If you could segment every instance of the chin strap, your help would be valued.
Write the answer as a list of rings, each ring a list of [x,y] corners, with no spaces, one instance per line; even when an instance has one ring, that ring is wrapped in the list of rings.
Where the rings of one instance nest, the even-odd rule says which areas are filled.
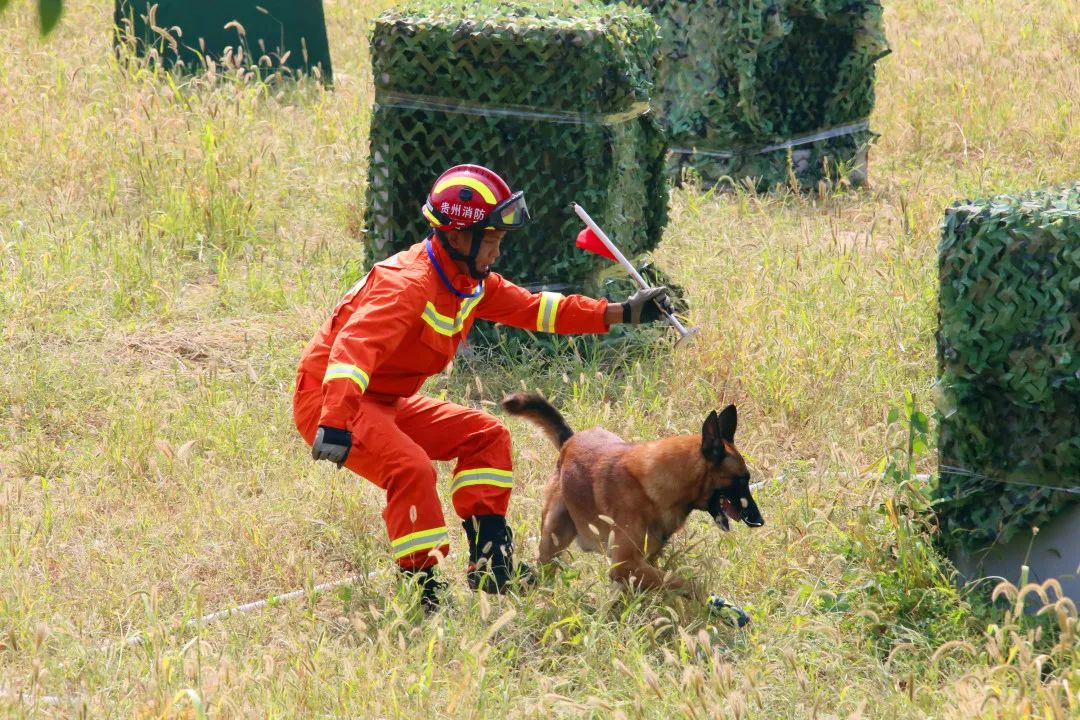
[[[484,235],[484,228],[475,225],[472,229],[472,240],[469,255],[464,254],[452,247],[444,231],[436,229],[432,231],[453,260],[465,262],[472,278],[484,281],[490,272],[480,272],[476,265],[476,261]]]

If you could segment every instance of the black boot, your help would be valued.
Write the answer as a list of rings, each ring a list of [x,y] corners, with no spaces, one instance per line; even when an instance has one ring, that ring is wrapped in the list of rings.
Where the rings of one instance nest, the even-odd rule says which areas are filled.
[[[434,567],[418,569],[405,568],[401,567],[400,571],[406,582],[420,586],[421,590],[420,604],[427,614],[439,609],[442,596],[448,587],[448,584],[437,579]]]
[[[526,563],[514,564],[513,557],[512,531],[506,524],[504,515],[483,515],[472,517],[462,522],[469,542],[470,555],[467,570],[467,580],[470,588],[494,594],[505,593],[515,579],[525,586],[535,583],[535,574]]]

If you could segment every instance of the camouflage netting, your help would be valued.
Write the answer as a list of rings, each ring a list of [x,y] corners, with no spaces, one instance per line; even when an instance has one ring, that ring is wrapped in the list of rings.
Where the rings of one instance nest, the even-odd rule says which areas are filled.
[[[523,284],[563,283],[585,288],[607,261],[575,248],[574,239],[582,224],[567,205],[574,200],[583,206],[631,258],[657,245],[666,221],[668,191],[664,171],[665,139],[648,106],[658,54],[655,22],[643,10],[585,2],[449,2],[418,1],[385,12],[376,19],[370,42],[376,95],[372,121],[366,233],[367,261],[375,261],[422,239],[429,230],[419,211],[429,189],[442,170],[459,163],[482,163],[503,175],[514,189],[524,190],[534,221],[509,236],[499,270],[509,278]]]
[[[200,72],[207,66],[207,58],[219,63],[228,55],[245,66],[258,64],[268,71],[313,73],[328,83],[333,79],[322,0],[115,0],[114,22],[120,43],[130,38],[141,56],[154,48],[166,68],[180,67],[190,72]],[[240,27],[225,27],[235,21]]]
[[[834,177],[837,163],[854,168],[873,136],[866,122],[874,105],[875,63],[889,52],[879,0],[632,0],[632,4],[648,7],[661,25],[662,62],[658,83],[662,120],[672,143],[672,169],[678,176],[691,167],[710,185],[725,176],[733,178],[758,178],[760,188],[788,182],[789,159],[797,180],[806,187],[824,177],[823,164],[827,158]],[[802,143],[789,149],[761,150],[834,130],[847,132],[834,138]]]
[[[1078,499],[1080,486],[1080,187],[956,204],[946,212],[939,251],[940,294],[938,352],[943,394],[940,403],[940,485],[937,491],[945,543],[975,549],[995,541],[1006,542],[1020,529],[1042,524]]]

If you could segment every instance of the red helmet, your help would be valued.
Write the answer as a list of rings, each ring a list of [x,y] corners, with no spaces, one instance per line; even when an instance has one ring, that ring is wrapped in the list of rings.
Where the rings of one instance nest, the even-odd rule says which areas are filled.
[[[526,224],[530,218],[522,191],[512,192],[506,182],[493,171],[478,165],[463,164],[452,167],[439,176],[432,188],[423,209],[423,214],[432,227],[441,231],[475,228],[484,229],[516,229]]]

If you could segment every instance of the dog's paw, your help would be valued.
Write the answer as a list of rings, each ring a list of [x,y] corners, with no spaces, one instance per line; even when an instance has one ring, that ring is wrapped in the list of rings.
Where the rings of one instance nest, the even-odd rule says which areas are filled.
[[[748,614],[740,608],[731,604],[719,595],[710,595],[706,603],[709,613],[714,616],[718,616],[731,626],[739,628],[743,628],[750,623],[750,618]]]

